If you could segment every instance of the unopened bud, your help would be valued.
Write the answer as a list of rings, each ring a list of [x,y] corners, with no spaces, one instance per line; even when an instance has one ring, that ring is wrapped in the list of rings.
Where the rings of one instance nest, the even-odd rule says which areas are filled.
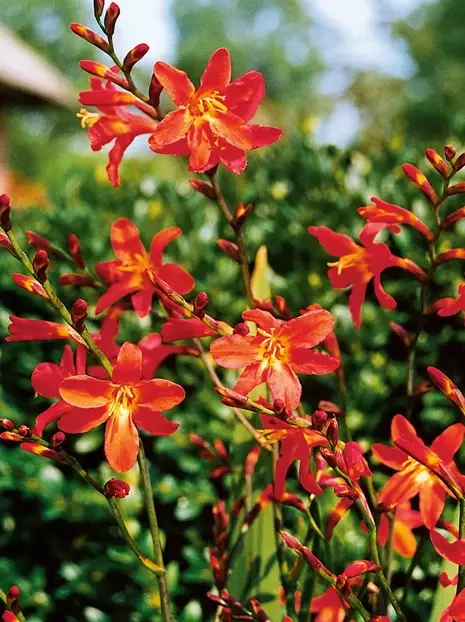
[[[247,204],[246,206],[241,202],[237,204],[234,212],[233,219],[231,223],[233,227],[240,228],[243,224],[250,214],[253,208],[253,204]]]
[[[0,197],[0,227],[6,232],[10,231],[12,227],[11,220],[11,204],[9,195],[3,193]]]
[[[205,314],[205,309],[208,304],[209,300],[208,296],[206,292],[200,292],[196,297],[194,301],[194,314],[201,319]]]
[[[75,264],[81,269],[85,269],[86,265],[84,260],[82,256],[80,243],[78,238],[74,233],[69,234],[67,241],[68,250]]]
[[[87,302],[85,300],[78,298],[74,303],[71,309],[71,316],[74,328],[79,332],[83,331],[85,319],[87,318],[88,306]]]
[[[346,498],[350,499],[354,501],[360,496],[355,490],[350,488],[345,484],[336,484],[334,487],[334,492],[337,497],[342,498]]]
[[[117,20],[120,14],[120,7],[116,3],[112,2],[109,6],[105,14],[104,23],[106,35],[111,39],[113,36]]]
[[[448,188],[448,195],[453,195],[460,194],[465,192],[465,182],[461,182],[459,183],[454,185]]]
[[[406,347],[410,347],[411,343],[412,343],[412,339],[408,332],[400,325],[392,321],[389,321],[389,325],[392,331],[400,338],[402,342]]]
[[[407,163],[402,166],[403,171],[408,178],[421,190],[430,203],[434,206],[437,204],[438,199],[436,193],[427,179],[423,173],[417,168],[411,164]]]
[[[104,0],[94,0],[94,16],[98,19],[99,19],[103,12],[104,6]]]
[[[339,428],[337,420],[334,417],[329,423],[327,427],[326,434],[327,437],[331,445],[336,445],[338,441],[338,438]]]
[[[20,425],[18,428],[18,434],[23,437],[27,437],[31,436],[32,433],[31,430],[28,426],[24,425]]]
[[[85,286],[96,287],[96,282],[90,277],[85,275],[74,273],[62,274],[58,279],[58,284],[61,285]]]
[[[59,446],[66,440],[66,436],[63,432],[59,431],[52,435],[50,442],[51,442],[51,446],[55,448]]]
[[[208,183],[196,178],[192,178],[188,180],[188,181],[192,189],[202,194],[207,198],[213,201],[216,201],[217,196],[215,191],[213,187]]]
[[[217,242],[217,246],[233,260],[237,263],[240,263],[239,250],[238,245],[230,241],[223,239],[218,239]]]
[[[146,55],[150,48],[146,43],[142,43],[137,45],[128,52],[124,59],[123,64],[122,70],[124,74],[130,73],[135,64],[138,62]]]
[[[163,87],[154,73],[152,76],[149,88],[149,104],[155,108],[159,106],[161,92],[163,91]]]
[[[312,422],[312,427],[315,429],[319,431],[322,429],[328,418],[328,414],[323,410],[317,410],[312,414],[311,418]]]
[[[289,310],[287,303],[287,301],[281,296],[277,296],[276,295],[275,300],[276,307],[279,313],[285,320],[289,320],[292,319],[292,315]]]
[[[320,449],[320,453],[321,455],[325,460],[331,468],[336,468],[339,466],[335,455],[332,451],[331,449],[324,447]]]
[[[234,328],[234,329],[233,333],[242,336],[246,336],[249,334],[250,330],[247,324],[242,322],[239,322]]]
[[[19,622],[19,618],[10,610],[6,610],[2,615],[2,622]]]
[[[244,477],[250,477],[252,476],[259,458],[260,452],[260,446],[255,446],[248,454],[244,462]]]
[[[457,158],[457,159],[454,164],[454,170],[457,171],[461,170],[465,165],[465,153],[461,153]]]
[[[49,259],[47,251],[43,250],[38,250],[35,255],[32,262],[34,273],[38,281],[43,284],[48,280],[47,271],[49,264]]]
[[[461,207],[450,214],[442,221],[442,228],[445,230],[449,228],[456,222],[464,218],[465,218],[465,207]]]
[[[113,478],[108,480],[104,486],[104,494],[108,497],[125,498],[129,494],[130,490],[130,485],[125,481]]]
[[[7,605],[15,615],[16,614],[19,613],[21,609],[19,600],[20,598],[20,590],[18,586],[14,585],[8,589],[6,596]]]
[[[446,160],[450,162],[456,155],[456,150],[454,146],[449,144],[444,146],[444,153]]]
[[[434,168],[440,173],[443,178],[448,178],[449,174],[449,168],[447,164],[439,154],[435,150],[431,149],[427,149],[425,154],[427,158]]]
[[[278,416],[282,415],[285,411],[285,404],[283,400],[279,399],[275,399],[273,403],[273,410],[277,416]]]
[[[15,424],[9,419],[5,418],[1,418],[0,421],[0,426],[4,428],[5,430],[10,431],[14,429],[15,428]]]
[[[106,41],[99,35],[94,31],[88,28],[81,24],[74,23],[69,26],[73,33],[82,38],[96,47],[107,53],[110,51],[110,47],[107,41]]]

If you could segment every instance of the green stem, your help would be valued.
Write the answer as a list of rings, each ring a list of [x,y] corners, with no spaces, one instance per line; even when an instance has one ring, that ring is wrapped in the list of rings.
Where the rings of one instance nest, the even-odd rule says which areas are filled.
[[[465,538],[465,499],[459,499],[459,539],[462,540]],[[457,595],[465,588],[465,565],[460,565],[458,569],[458,574]]]
[[[153,492],[149,470],[149,465],[145,453],[144,447],[141,438],[138,460],[140,470],[145,503],[153,545],[155,563],[161,569],[161,573],[157,577],[159,589],[162,618],[164,622],[171,622],[173,619],[171,615],[171,607],[166,577],[160,535],[154,502]]]

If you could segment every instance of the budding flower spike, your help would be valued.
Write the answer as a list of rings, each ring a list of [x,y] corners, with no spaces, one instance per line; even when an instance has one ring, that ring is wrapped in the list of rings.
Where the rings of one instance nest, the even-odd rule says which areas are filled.
[[[282,136],[280,128],[249,124],[265,94],[265,82],[262,74],[256,71],[251,71],[231,83],[231,59],[227,49],[221,48],[213,53],[200,80],[200,87],[196,90],[186,73],[164,62],[155,63],[154,74],[176,106],[176,110],[167,114],[165,118],[160,122],[148,142],[153,152],[176,155],[189,155],[189,172],[204,172],[212,169],[221,162],[227,169],[236,174],[240,174],[247,165],[246,152],[275,142]]]

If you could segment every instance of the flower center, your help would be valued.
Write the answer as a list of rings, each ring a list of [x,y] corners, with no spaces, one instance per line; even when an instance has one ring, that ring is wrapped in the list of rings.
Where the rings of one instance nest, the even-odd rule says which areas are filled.
[[[79,112],[75,115],[82,120],[80,123],[82,128],[85,129],[87,125],[90,126],[94,125],[100,118],[100,115],[97,113],[92,113],[88,111],[84,108],[81,108]]]
[[[275,328],[270,329],[270,333],[267,332],[257,327],[257,333],[265,337],[265,338],[261,344],[262,350],[262,364],[264,367],[271,366],[282,361],[285,356],[285,347],[275,335]]]
[[[220,95],[218,91],[214,90],[200,97],[195,99],[188,109],[193,117],[200,117],[213,114],[217,111],[226,112],[229,108],[222,102],[226,99],[224,95]]]
[[[343,270],[352,267],[359,267],[368,266],[366,249],[362,248],[353,253],[348,254],[341,257],[338,261],[334,262],[328,262],[327,265],[331,267],[337,267],[337,272],[339,276]]]
[[[135,394],[133,389],[130,386],[124,385],[118,389],[111,408],[110,416],[114,416],[120,418],[126,418],[132,415],[132,404],[135,400]]]

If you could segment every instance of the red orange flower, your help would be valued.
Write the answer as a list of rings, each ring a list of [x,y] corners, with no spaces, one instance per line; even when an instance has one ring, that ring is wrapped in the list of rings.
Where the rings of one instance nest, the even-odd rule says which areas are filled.
[[[329,254],[341,257],[337,262],[329,263],[330,268],[328,275],[334,288],[344,288],[353,285],[349,299],[349,306],[356,329],[360,328],[361,322],[361,310],[365,299],[368,282],[373,279],[375,294],[379,303],[383,308],[392,309],[396,307],[396,302],[382,287],[380,276],[385,269],[396,266],[413,272],[418,278],[422,279],[426,277],[423,271],[411,261],[393,255],[385,243],[376,243],[375,238],[382,229],[388,228],[397,233],[400,229],[395,225],[377,222],[370,222],[362,228],[359,237],[362,246],[355,243],[349,236],[335,232],[324,226],[312,226],[308,228],[310,234],[315,236]]]
[[[324,374],[334,372],[340,364],[339,359],[311,350],[326,338],[333,328],[334,321],[329,311],[316,309],[289,321],[278,320],[266,311],[257,309],[243,312],[242,319],[257,323],[257,332],[255,336],[234,334],[221,337],[212,343],[210,349],[213,359],[221,366],[233,369],[245,368],[233,390],[246,396],[255,387],[266,382],[270,388],[273,398],[282,400],[286,408],[291,411],[299,405],[302,387],[295,373],[312,374]]]
[[[121,218],[113,223],[110,236],[113,249],[118,259],[96,264],[96,270],[99,276],[109,284],[109,289],[99,298],[96,308],[96,314],[100,313],[110,305],[127,295],[131,295],[131,300],[134,308],[140,317],[145,317],[150,312],[153,294],[156,290],[146,275],[146,270],[151,270],[178,292],[185,293],[191,291],[195,283],[193,277],[183,268],[173,263],[162,263],[163,251],[168,244],[183,232],[177,227],[170,227],[163,229],[154,235],[149,254],[141,242],[139,230],[129,219]]]
[[[431,305],[431,311],[437,311],[438,315],[442,317],[449,317],[465,310],[465,283],[461,283],[458,287],[458,294],[457,298],[448,297],[438,300]]]
[[[9,342],[18,341],[41,341],[70,339],[81,345],[86,345],[79,333],[70,326],[49,321],[10,316],[11,323],[8,327],[10,335],[4,339]]]
[[[176,106],[176,110],[167,114],[165,118],[160,122],[149,140],[150,147],[154,152],[181,155],[190,155],[189,164],[189,172],[204,172],[221,163],[232,172],[238,174],[244,170],[247,162],[245,152],[254,149],[272,144],[281,137],[282,132],[279,128],[256,125],[248,125],[248,121],[253,117],[265,93],[264,77],[259,72],[251,71],[231,83],[231,62],[228,50],[221,48],[213,53],[201,78],[200,86],[197,91],[185,72],[179,70],[164,62],[157,62],[154,67],[154,74]]]
[[[393,419],[391,426],[392,439],[396,447],[392,447],[376,443],[372,447],[373,454],[384,464],[398,471],[385,485],[379,496],[378,502],[386,508],[391,509],[419,494],[420,502],[420,513],[423,521],[427,528],[433,530],[444,508],[446,494],[452,495],[461,494],[461,488],[453,461],[453,456],[462,444],[465,433],[465,427],[461,424],[451,425],[434,440],[430,449],[426,447],[411,424],[401,415],[396,415]]]
[[[417,229],[427,240],[432,241],[433,235],[429,228],[411,211],[396,205],[387,202],[377,197],[371,197],[371,201],[375,204],[358,208],[358,213],[369,222],[376,223],[403,224],[407,224]]]
[[[139,346],[126,342],[121,348],[110,380],[100,380],[87,375],[80,375],[66,378],[60,385],[59,391],[61,398],[73,408],[59,418],[58,427],[65,433],[82,433],[106,422],[105,439],[105,453],[110,465],[115,471],[122,472],[129,470],[135,463],[139,449],[139,438],[136,426],[156,436],[170,435],[176,431],[179,425],[169,421],[160,413],[177,405],[184,399],[185,393],[182,387],[170,381],[158,379],[148,380],[141,380],[142,370],[142,353]]]
[[[154,109],[146,105],[133,95],[116,88],[109,79],[104,86],[104,81],[93,76],[90,80],[91,90],[80,92],[79,101],[83,106],[95,106],[100,113],[89,113],[86,109],[82,109],[78,115],[81,119],[82,128],[89,124],[89,141],[93,151],[99,151],[103,146],[115,141],[113,146],[109,153],[109,161],[106,168],[109,180],[113,186],[119,186],[119,175],[118,170],[125,151],[137,136],[145,134],[150,134],[157,128],[157,122],[149,116],[131,113],[126,108],[131,105],[151,114],[155,114]]]
[[[462,414],[465,415],[465,397],[452,380],[441,371],[433,366],[430,366],[426,368],[430,378],[440,390],[451,402],[455,404]]]

